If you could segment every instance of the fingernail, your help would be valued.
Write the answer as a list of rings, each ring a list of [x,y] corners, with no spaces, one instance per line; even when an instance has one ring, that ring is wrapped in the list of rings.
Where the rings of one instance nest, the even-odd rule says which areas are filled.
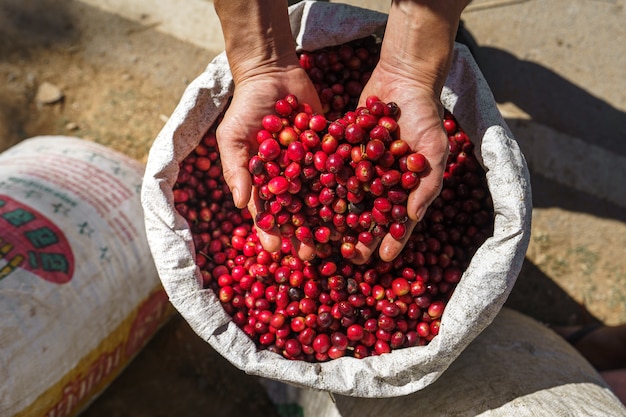
[[[238,208],[242,208],[240,206],[240,193],[238,189],[239,188],[233,187],[232,191],[233,200],[235,204]]]
[[[417,209],[416,214],[417,221],[421,221],[425,214],[427,208],[426,206],[422,206]]]

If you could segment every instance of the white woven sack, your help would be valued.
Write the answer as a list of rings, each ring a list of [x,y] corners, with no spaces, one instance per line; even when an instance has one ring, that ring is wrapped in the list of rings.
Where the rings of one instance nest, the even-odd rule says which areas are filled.
[[[139,195],[144,166],[139,162],[92,141],[60,136],[40,136],[25,140],[0,154],[0,328],[0,416],[57,416],[70,417],[76,415],[111,383],[165,321],[172,311],[156,271],[147,243]]]
[[[493,321],[459,356],[438,380],[421,390],[406,396],[390,398],[357,398],[338,395],[331,396],[324,392],[297,387],[272,380],[260,379],[282,417],[376,417],[380,416],[413,417],[550,417],[558,416],[579,417],[626,417],[626,409],[594,368],[571,344],[541,323],[514,310],[503,308]]]
[[[225,54],[218,55],[200,76],[190,84],[170,119],[155,140],[148,159],[142,194],[148,239],[163,284],[173,304],[196,332],[234,365],[248,373],[307,387],[358,397],[384,397],[404,395],[421,389],[435,381],[463,350],[493,319],[502,307],[519,273],[528,243],[532,210],[529,177],[523,155],[497,108],[491,92],[466,47],[456,44],[451,71],[441,97],[444,106],[451,111],[476,146],[478,159],[486,169],[496,213],[494,235],[480,247],[462,278],[443,315],[439,334],[429,345],[393,351],[389,354],[361,359],[347,357],[316,364],[288,360],[271,352],[257,349],[254,344],[231,320],[212,291],[202,289],[200,274],[195,264],[192,237],[186,222],[174,209],[172,189],[177,177],[179,163],[191,152],[225,108],[233,90],[232,80]],[[387,15],[351,6],[321,2],[304,2],[290,8],[291,26],[299,49],[310,50],[341,44],[376,33],[382,35]]]

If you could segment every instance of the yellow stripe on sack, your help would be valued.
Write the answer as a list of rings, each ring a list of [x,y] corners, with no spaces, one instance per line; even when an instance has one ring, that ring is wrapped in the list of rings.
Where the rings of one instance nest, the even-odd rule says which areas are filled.
[[[8,243],[4,244],[5,245],[0,246],[0,257],[2,257],[7,254],[12,250],[14,246],[12,244]],[[0,244],[2,243],[2,239],[0,239]]]
[[[7,276],[17,268],[18,268],[24,259],[25,258],[21,255],[17,255],[11,259],[1,270],[0,268],[0,280],[6,277]]]
[[[105,389],[121,372],[157,331],[173,314],[176,310],[170,304],[163,288],[159,285],[138,307],[121,322],[119,326],[106,337],[102,341],[97,347],[83,357],[74,368],[38,397],[31,405],[17,413],[14,417],[72,417],[78,414],[86,405],[90,403],[94,396]]]

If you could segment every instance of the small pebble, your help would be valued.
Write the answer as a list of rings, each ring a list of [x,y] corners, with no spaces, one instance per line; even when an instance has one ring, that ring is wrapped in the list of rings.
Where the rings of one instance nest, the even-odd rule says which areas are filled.
[[[69,131],[74,131],[79,129],[79,127],[76,123],[72,122],[70,122],[65,125],[65,129]]]
[[[47,104],[52,104],[57,102],[63,99],[64,95],[61,89],[55,85],[51,83],[47,82],[43,82],[39,87],[37,91],[35,99],[38,103]]]

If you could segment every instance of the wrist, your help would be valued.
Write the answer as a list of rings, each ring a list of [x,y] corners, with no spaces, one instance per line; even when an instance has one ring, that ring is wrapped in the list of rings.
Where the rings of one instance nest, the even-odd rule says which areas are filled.
[[[450,66],[454,41],[462,10],[469,1],[465,0],[393,0],[391,6],[387,25],[381,51],[381,63],[387,71],[392,71],[407,75],[422,85],[431,88],[435,93],[439,94],[445,82]]]
[[[295,44],[291,31],[286,0],[280,0],[253,1],[247,0],[215,0],[214,5],[221,24],[224,37],[226,53],[235,84],[247,78],[280,68],[288,68],[299,65],[295,50]]]

